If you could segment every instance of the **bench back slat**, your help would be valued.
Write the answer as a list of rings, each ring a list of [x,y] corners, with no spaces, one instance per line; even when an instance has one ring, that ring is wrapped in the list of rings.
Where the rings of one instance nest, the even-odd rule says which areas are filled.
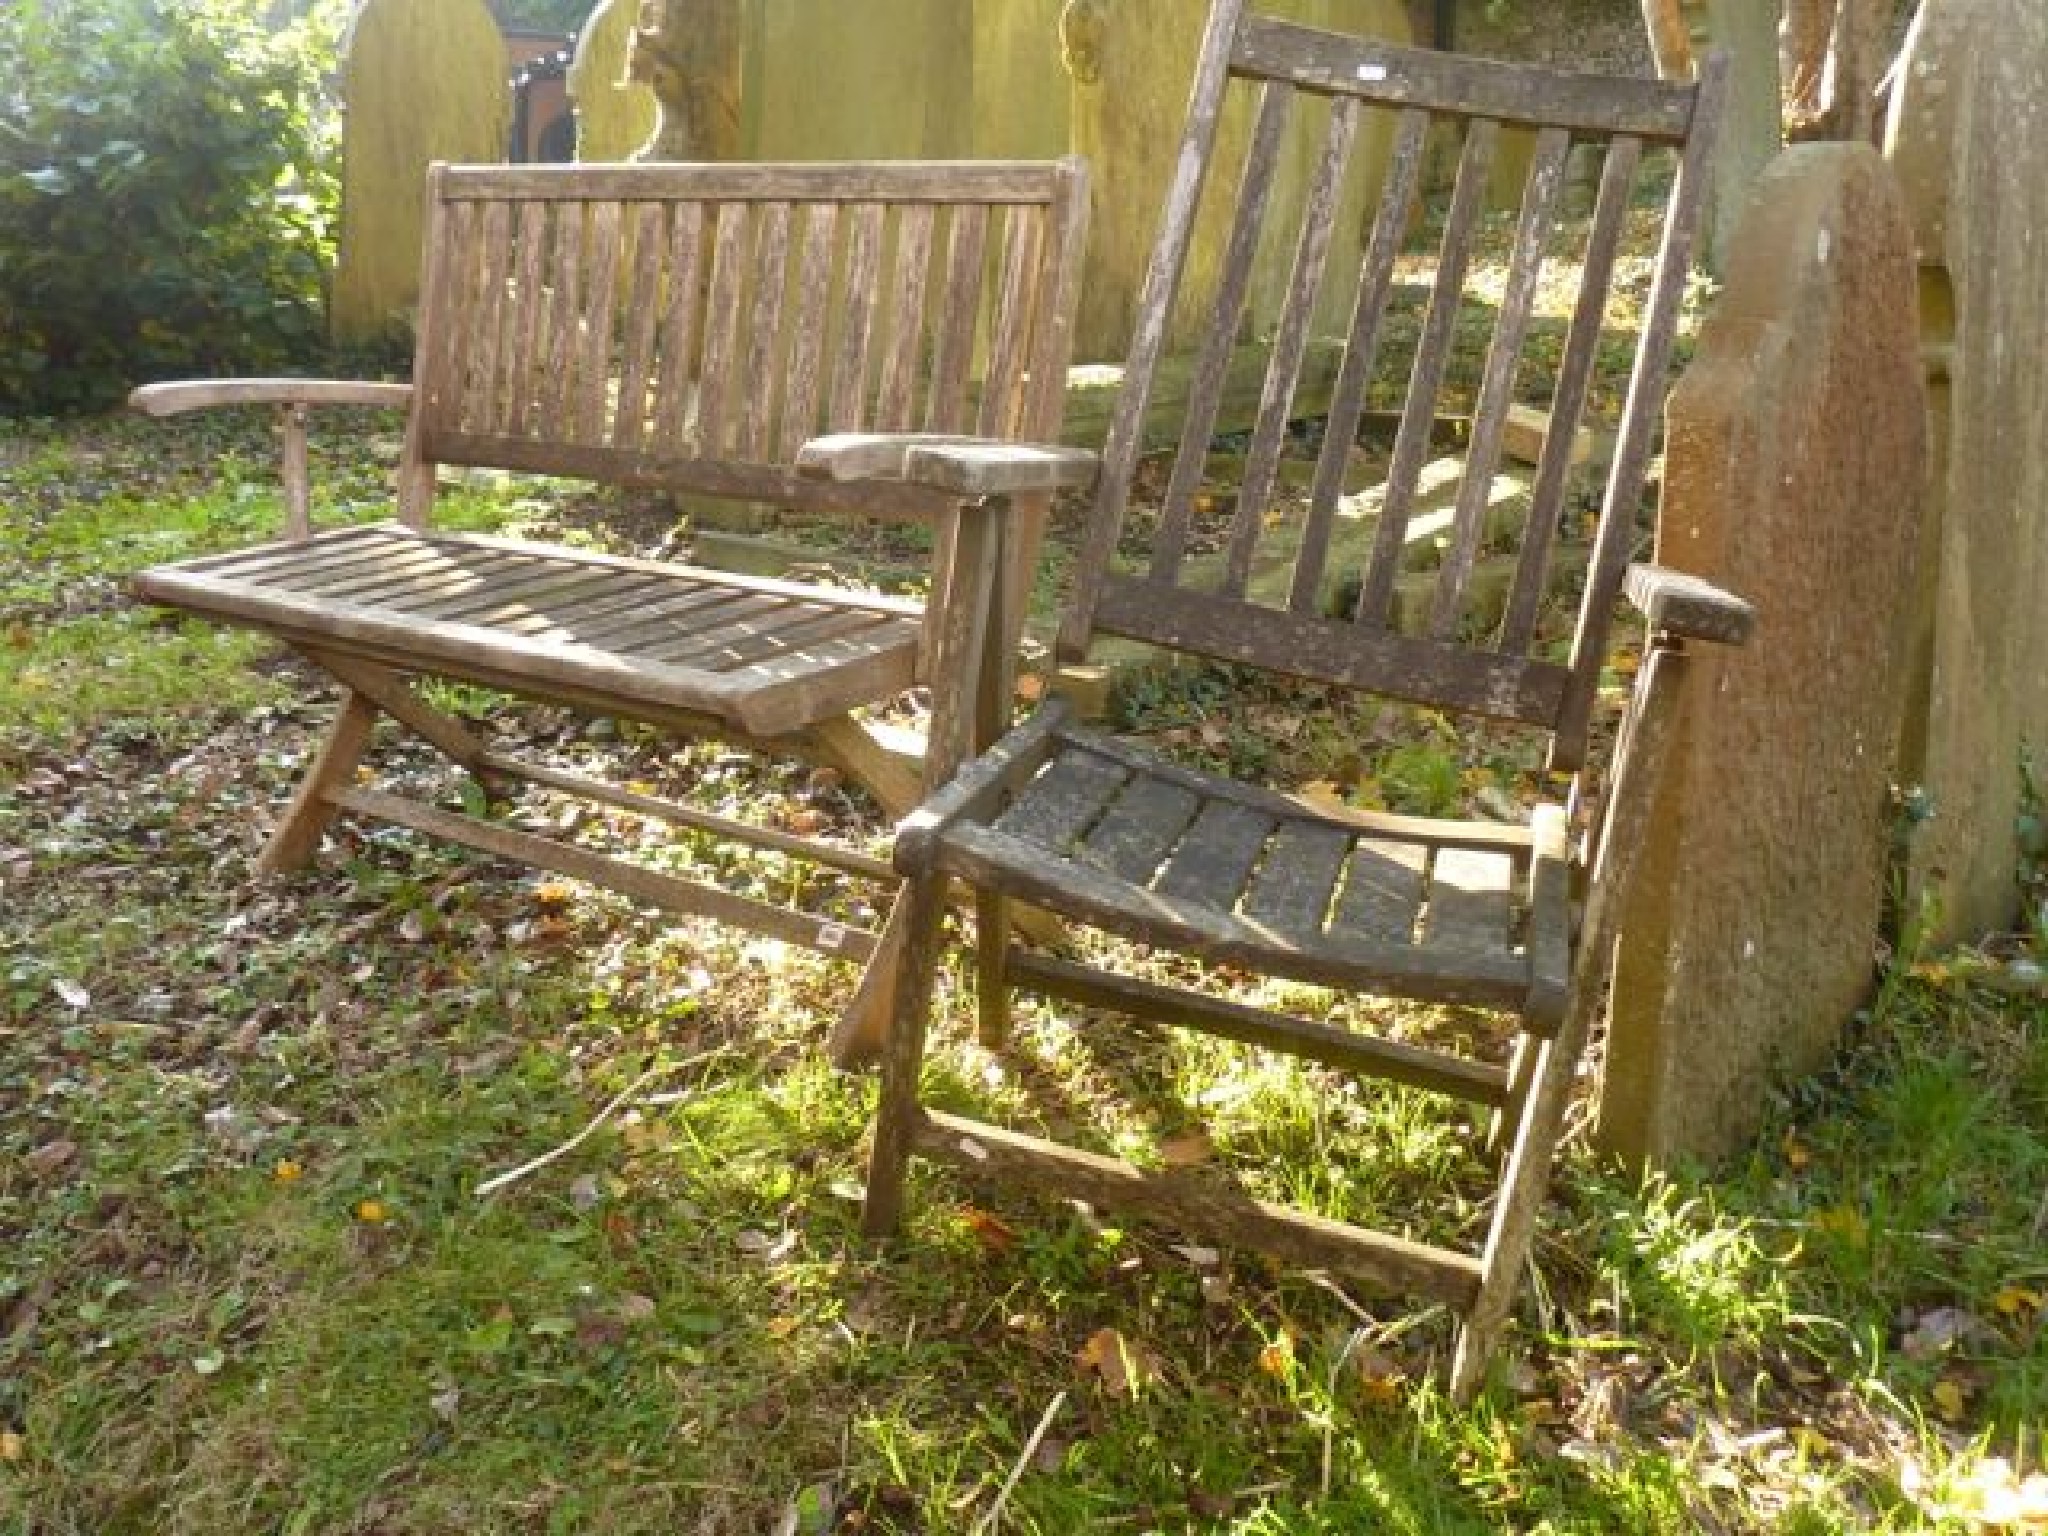
[[[1206,33],[1183,138],[1060,634],[1062,657],[1078,660],[1096,631],[1547,731],[1553,767],[1578,766],[1610,618],[1635,533],[1726,65],[1710,58],[1695,85],[1593,77],[1456,57],[1322,32],[1250,13],[1245,0],[1217,0]],[[1161,476],[1138,476],[1167,331],[1200,230],[1222,230],[1222,264],[1206,304],[1171,457]],[[1597,355],[1625,343],[1633,356],[1626,399],[1606,414],[1616,446],[1596,491],[1589,436],[1581,433]],[[1251,353],[1263,371],[1250,433],[1218,439],[1219,403]],[[1512,134],[1529,141],[1518,210],[1495,218],[1487,206]],[[1601,188],[1589,225],[1562,218],[1569,171],[1599,166]],[[1377,208],[1357,261],[1332,262],[1333,231],[1356,209]],[[1247,338],[1243,318],[1263,272],[1281,275],[1270,332]],[[1155,519],[1133,514],[1133,487],[1163,483]],[[1449,173],[1442,215],[1418,212],[1419,193]],[[1590,531],[1570,510],[1580,492],[1603,509]],[[1316,369],[1306,367],[1313,338],[1341,329]],[[1632,234],[1655,249],[1624,265],[1618,243]],[[1249,113],[1248,134],[1218,132],[1226,113]],[[1649,151],[1672,170],[1665,186],[1647,176]]]

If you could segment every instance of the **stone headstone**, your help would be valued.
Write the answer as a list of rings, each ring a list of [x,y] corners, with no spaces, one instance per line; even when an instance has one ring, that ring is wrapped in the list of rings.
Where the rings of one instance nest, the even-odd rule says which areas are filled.
[[[1066,0],[974,0],[972,153],[979,158],[1052,158],[1068,152],[1071,129],[1071,103],[1060,59],[1059,18]]]
[[[1780,0],[1686,0],[1682,10],[1692,28],[1695,58],[1712,48],[1724,49],[1730,56],[1730,90],[1715,155],[1712,195],[1706,210],[1704,247],[1707,265],[1719,274],[1731,259],[1732,241],[1758,178],[1783,145],[1779,48]]]
[[[651,88],[630,77],[627,59],[640,0],[604,0],[586,22],[577,42],[567,81],[577,116],[577,156],[584,162],[628,161],[654,138],[659,108]]]
[[[340,241],[330,309],[330,331],[338,343],[377,343],[404,336],[418,295],[426,168],[432,161],[495,162],[503,160],[510,112],[506,55],[502,38],[482,0],[361,0],[343,40],[341,78],[343,118]]]
[[[1902,779],[1919,787],[1932,814],[1912,831],[1907,896],[1935,941],[1971,940],[2013,924],[2022,751],[2048,762],[2048,340],[2048,97],[2048,9],[2035,0],[1925,0],[1898,70],[1886,151],[1904,184],[1916,236],[1931,376],[1934,449],[1930,515],[1913,659],[1914,694],[1903,743]]]
[[[760,0],[751,6],[742,107],[742,142],[748,159],[964,158],[973,150],[975,5],[961,0]]]
[[[1687,710],[1634,886],[1623,907],[1599,1130],[1607,1147],[1631,1158],[1714,1157],[1755,1131],[1774,1074],[1808,1072],[1826,1061],[1868,989],[1891,844],[1889,799],[1926,456],[1911,234],[1894,177],[1869,147],[1830,143],[1789,149],[1766,172],[1733,241],[1726,284],[1668,409],[1666,474],[1656,558],[1722,584],[1756,605],[1756,634],[1743,650],[1694,647]]]
[[[1122,361],[1131,335],[1142,279],[1157,236],[1159,216],[1181,136],[1208,0],[1073,0],[1063,15],[1063,56],[1072,79],[1073,148],[1092,163],[1092,212],[1075,354],[1078,361]],[[1168,347],[1184,351],[1207,329],[1222,262],[1229,200],[1216,192],[1234,186],[1250,133],[1249,102],[1243,90],[1226,113]],[[1410,42],[1407,8],[1399,0],[1287,0],[1263,8],[1307,25]],[[1339,217],[1329,259],[1334,270],[1355,261],[1366,224],[1366,194],[1377,186],[1386,161],[1390,124],[1377,112],[1354,152],[1351,199]],[[1293,131],[1273,193],[1275,213],[1299,205],[1319,147],[1319,132]],[[1286,275],[1285,252],[1274,252],[1255,275],[1247,331],[1257,336],[1275,311]],[[1343,333],[1342,300],[1334,295],[1323,327],[1330,335]]]

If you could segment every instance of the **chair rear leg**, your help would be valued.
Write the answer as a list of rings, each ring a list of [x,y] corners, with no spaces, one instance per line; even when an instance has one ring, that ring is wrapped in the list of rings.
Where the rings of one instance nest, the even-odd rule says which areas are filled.
[[[899,1225],[908,1160],[922,1114],[919,1098],[920,1075],[942,933],[946,878],[933,872],[910,879],[897,899],[903,922],[902,942],[893,955],[895,1009],[883,1055],[878,1111],[867,1176],[862,1225],[865,1236],[875,1240],[891,1235]],[[879,950],[872,964],[889,965],[892,956]]]
[[[378,710],[369,699],[351,689],[345,692],[341,710],[255,865],[263,875],[303,869],[317,850],[323,833],[338,812],[329,795],[350,780],[368,745]]]
[[[1509,1063],[1506,1097],[1490,1118],[1485,1145],[1485,1155],[1496,1164],[1500,1163],[1511,1149],[1516,1130],[1521,1122],[1541,1044],[1540,1038],[1524,1030],[1515,1038]]]
[[[1007,1043],[1011,1026],[1010,991],[1008,981],[1009,936],[1011,927],[1009,898],[996,891],[978,890],[976,896],[978,1039],[984,1047],[997,1050]]]

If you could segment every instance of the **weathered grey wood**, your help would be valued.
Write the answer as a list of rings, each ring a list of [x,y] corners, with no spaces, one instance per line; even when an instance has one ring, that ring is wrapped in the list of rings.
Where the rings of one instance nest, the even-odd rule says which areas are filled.
[[[620,265],[620,237],[621,205],[613,201],[594,204],[590,210],[588,268],[575,412],[569,428],[577,440],[592,443],[605,442],[611,404],[613,328],[617,313],[614,297]]]
[[[1065,1197],[1128,1204],[1249,1240],[1297,1262],[1344,1265],[1453,1302],[1464,1316],[1452,1388],[1469,1395],[1512,1297],[1612,939],[1612,919],[1639,839],[1681,631],[1737,638],[1748,616],[1734,600],[1646,571],[1630,587],[1654,618],[1651,673],[1616,747],[1628,812],[1595,833],[1584,924],[1573,907],[1582,874],[1562,807],[1540,807],[1528,827],[1350,812],[1188,768],[1043,712],[964,769],[901,829],[896,860],[926,894],[919,935],[894,969],[902,1008],[877,1145],[871,1231],[894,1227],[911,1149]],[[1671,273],[1672,225],[1685,224],[1717,89],[1608,82],[1404,50],[1247,16],[1245,0],[1213,0],[1179,158],[1062,624],[1058,654],[1076,660],[1096,633],[1548,730],[1569,755],[1581,669],[1529,654],[1519,608],[1502,628],[1521,645],[1488,649],[1467,613],[1496,545],[1524,532],[1521,574],[1543,575],[1569,469],[1587,459],[1580,420],[1631,178],[1643,142],[1684,143],[1659,285]],[[1400,1240],[1241,1203],[1203,1175],[1147,1176],[1092,1154],[921,1109],[917,1074],[937,954],[938,893],[949,878],[973,888],[982,1035],[1000,1044],[1011,990],[1032,989],[1085,1008],[1184,1026],[1493,1106],[1491,1146],[1510,1144],[1484,1260],[1388,1250]],[[1015,903],[1251,978],[1499,1009],[1517,1024],[1509,1064],[1473,1061],[1034,951],[1008,933]],[[1289,240],[1294,252],[1223,551],[1187,559],[1220,391],[1290,98],[1304,92],[1335,99],[1322,153]],[[1232,74],[1262,98],[1205,341],[1198,346],[1156,528],[1124,526],[1173,307]],[[1364,261],[1304,520],[1296,525],[1284,463],[1355,116],[1369,102],[1399,117],[1391,164]],[[1395,421],[1389,488],[1345,496],[1386,316],[1432,122],[1463,120],[1466,139],[1407,390]],[[1525,424],[1514,399],[1573,135],[1612,140],[1580,298],[1551,410]],[[1536,128],[1534,157],[1503,289],[1467,306],[1465,291],[1492,147],[1503,123]],[[1659,286],[1622,454],[1595,549],[1595,582],[1608,579],[1605,552],[1627,545],[1644,428],[1639,403],[1660,392],[1671,313]],[[875,435],[819,446],[811,468],[905,483],[959,447]],[[1494,317],[1471,417],[1449,432],[1437,407],[1462,308]],[[1355,609],[1363,623],[1326,617],[1332,546],[1378,513]],[[1521,486],[1495,473],[1510,452],[1537,460],[1538,510],[1520,515]],[[1397,577],[1404,605],[1428,604],[1426,638],[1386,629]],[[1402,573],[1437,564],[1433,590]]]
[[[634,299],[625,318],[625,336],[611,440],[616,446],[629,450],[637,448],[646,438],[648,384],[660,306],[658,302],[664,237],[664,208],[660,203],[634,203],[630,228],[631,270],[628,292]]]
[[[923,424],[927,432],[954,433],[963,431],[968,423],[969,400],[968,387],[980,307],[978,298],[986,267],[989,209],[982,204],[954,209],[949,231],[945,285],[932,367],[931,399]]]
[[[1393,45],[1377,39],[1340,36],[1270,17],[1248,16],[1239,34],[1233,63],[1248,74],[1288,80],[1305,87],[1465,116],[1598,133],[1627,133],[1668,143],[1683,139],[1693,121],[1694,93],[1685,86],[1634,78],[1564,74],[1534,66]]]
[[[1348,852],[1350,839],[1340,829],[1323,823],[1295,820],[1282,823],[1275,831],[1264,858],[1243,897],[1242,914],[1249,922],[1270,927],[1290,939],[1312,940],[1323,931],[1338,880]]]
[[[1229,537],[1223,592],[1242,597],[1251,571],[1253,553],[1266,522],[1280,456],[1284,446],[1298,382],[1359,117],[1357,102],[1343,99],[1332,107],[1321,161],[1313,179],[1255,425]]]
[[[878,202],[854,205],[850,211],[850,233],[841,292],[842,298],[835,341],[837,352],[832,364],[828,429],[834,431],[858,430],[867,423],[867,393],[871,351],[879,304],[879,275],[886,206]]]
[[[1641,612],[1652,630],[1664,630],[1680,637],[1734,645],[1745,645],[1755,625],[1754,607],[1697,576],[1664,567],[1638,562],[1628,568],[1625,589],[1630,602]]]
[[[1708,159],[1728,89],[1728,57],[1717,49],[1702,62],[1697,87],[1697,127],[1681,156],[1629,383],[1570,654],[1574,680],[1563,701],[1550,752],[1550,765],[1557,770],[1575,769],[1584,759],[1600,668],[1604,665],[1613,609],[1630,556],[1635,522],[1667,380],[1680,306],[1691,269],[1691,255],[1710,176]]]
[[[1499,464],[1517,370],[1562,186],[1570,138],[1563,128],[1546,127],[1537,136],[1510,266],[1487,355],[1447,551],[1442,562],[1430,620],[1430,632],[1441,641],[1456,638],[1463,613],[1465,589],[1486,528],[1487,493]]]
[[[998,832],[1038,847],[1063,851],[1092,826],[1130,775],[1126,770],[1092,753],[1067,753],[1060,756],[1016,798],[993,823]]]
[[[1036,297],[1030,291],[1026,276],[1040,261],[1047,233],[1042,209],[1022,204],[1008,209],[991,353],[977,423],[978,432],[991,439],[1015,436],[1016,408],[1027,367],[1023,354],[1025,337],[1030,334]]]
[[[704,207],[695,201],[678,205],[671,214],[666,311],[662,322],[661,355],[656,394],[656,449],[681,454],[692,441],[693,396],[704,257]]]
[[[445,166],[439,196],[448,202],[539,199],[560,203],[686,198],[706,203],[763,201],[1023,204],[1048,201],[1061,174],[1059,162],[1036,161],[898,161],[746,163],[550,164]]]
[[[1472,237],[1483,203],[1499,126],[1491,119],[1477,119],[1468,125],[1451,208],[1445,222],[1435,283],[1408,390],[1406,405],[1389,470],[1372,552],[1361,585],[1354,616],[1363,627],[1382,628],[1389,624],[1392,594],[1417,477],[1428,454],[1439,393],[1463,296],[1464,280],[1472,249]]]
[[[826,327],[823,321],[829,302],[838,219],[837,204],[811,205],[804,210],[803,244],[797,280],[796,301],[798,317],[809,317],[809,322],[797,324],[791,346],[779,455],[785,461],[794,459],[807,439],[820,430],[819,409]]]
[[[1478,1286],[1478,1263],[1467,1255],[1345,1225],[1246,1196],[1212,1180],[1180,1169],[1150,1175],[1120,1161],[935,1111],[924,1111],[915,1133],[916,1149],[1006,1184],[1158,1216],[1181,1227],[1275,1255],[1289,1263],[1333,1270],[1465,1307]]]
[[[1194,499],[1216,424],[1216,413],[1246,295],[1292,102],[1292,92],[1270,87],[1263,95],[1241,181],[1236,218],[1224,256],[1223,272],[1215,299],[1215,321],[1206,334],[1191,381],[1185,423],[1160,510],[1160,523],[1154,538],[1151,567],[1154,581],[1172,581],[1178,575],[1192,520]]]
[[[1429,851],[1427,844],[1360,837],[1351,850],[1330,925],[1333,934],[1366,936],[1380,941],[1407,942],[1413,938],[1424,887],[1423,874]]]
[[[536,868],[549,869],[669,910],[714,918],[842,959],[861,960],[873,950],[874,934],[853,926],[814,918],[703,883],[691,881],[540,836],[374,790],[347,787],[330,796],[335,808],[397,825]]]
[[[539,376],[542,371],[542,329],[545,296],[543,278],[549,226],[548,205],[530,201],[519,206],[517,222],[518,245],[516,287],[510,321],[512,330],[507,368],[505,414],[501,422],[494,422],[485,430],[516,435],[527,430],[539,409]]]
[[[414,393],[410,384],[285,378],[252,378],[227,380],[169,381],[139,386],[128,395],[128,405],[151,416],[167,416],[197,409],[234,405],[349,405],[401,409],[409,407]]]
[[[563,422],[571,403],[581,327],[586,211],[583,205],[566,205],[555,210],[553,247],[548,277],[548,305],[544,331],[547,372],[539,382],[540,420],[528,430],[539,432]]]
[[[1545,725],[1555,719],[1571,673],[1557,664],[1470,650],[1396,633],[1367,630],[1339,621],[1315,619],[1114,576],[1105,579],[1097,602],[1096,627],[1106,632],[1228,660],[1500,719]]]
[[[1184,900],[1213,899],[1243,890],[1276,824],[1275,816],[1232,800],[1209,798],[1200,803],[1200,810],[1158,877],[1156,888],[1161,894]]]
[[[1140,886],[1149,884],[1160,863],[1190,823],[1202,804],[1197,796],[1183,787],[1154,778],[1131,779],[1075,851],[1075,857]]]
[[[1181,989],[1111,974],[1018,948],[1008,955],[1008,974],[1015,985],[1093,1008],[1107,1009],[1162,1023],[1197,1028],[1203,1032],[1481,1104],[1500,1104],[1506,1089],[1506,1074],[1499,1067],[1310,1020],[1292,1017]]]
[[[1512,862],[1503,855],[1463,849],[1440,849],[1432,857],[1422,943],[1425,949],[1500,956],[1510,951],[1514,872]]]
[[[704,347],[698,383],[698,452],[713,458],[740,457],[731,451],[731,421],[745,382],[740,376],[740,325],[744,313],[742,294],[754,267],[754,206],[747,203],[725,203],[718,207],[709,287],[705,303]]]
[[[1581,269],[1580,284],[1552,403],[1552,430],[1547,434],[1532,492],[1529,519],[1511,594],[1503,616],[1500,649],[1512,653],[1525,653],[1531,645],[1543,595],[1572,456],[1566,445],[1583,417],[1620,241],[1640,153],[1639,140],[1621,137],[1609,145]]]
[[[501,202],[483,206],[479,243],[483,246],[479,301],[475,308],[474,332],[476,340],[468,360],[467,402],[461,417],[485,430],[494,430],[501,419],[502,389],[499,367],[501,343],[506,332],[505,313],[509,298],[510,230],[511,208]]]
[[[882,348],[880,380],[874,422],[879,431],[903,431],[916,424],[914,392],[924,343],[926,290],[928,286],[935,211],[931,204],[916,204],[902,209],[898,217],[894,270],[890,286],[890,330]]]
[[[321,837],[335,814],[335,795],[349,781],[369,744],[377,713],[375,706],[361,694],[346,691],[336,719],[256,863],[258,874],[285,873],[304,867],[317,850]]]
[[[757,460],[767,456],[774,438],[774,414],[783,381],[777,367],[786,322],[792,317],[801,326],[803,316],[785,317],[786,279],[792,208],[781,201],[767,204],[762,211],[745,370],[745,401],[735,446],[739,455]]]

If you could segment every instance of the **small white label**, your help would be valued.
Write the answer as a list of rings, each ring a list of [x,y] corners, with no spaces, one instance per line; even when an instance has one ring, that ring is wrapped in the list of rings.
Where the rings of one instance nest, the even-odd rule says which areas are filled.
[[[1377,83],[1387,79],[1389,70],[1382,64],[1362,64],[1356,69],[1356,78],[1362,82]]]
[[[964,1155],[977,1163],[987,1161],[989,1154],[986,1148],[970,1137],[962,1136],[957,1143],[959,1151]]]
[[[837,923],[823,923],[819,928],[817,934],[817,945],[822,949],[835,952],[841,948],[849,934],[847,928]]]

